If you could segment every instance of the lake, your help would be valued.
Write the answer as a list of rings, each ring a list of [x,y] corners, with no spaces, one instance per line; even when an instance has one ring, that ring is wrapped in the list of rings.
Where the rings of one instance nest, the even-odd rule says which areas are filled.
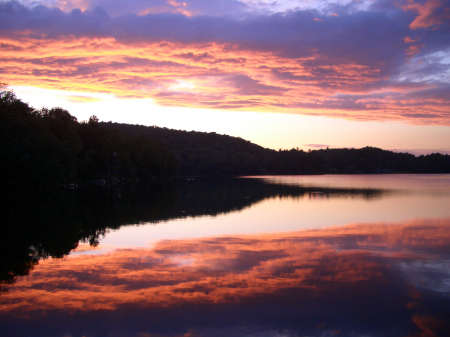
[[[0,336],[106,336],[110,337],[211,336],[450,336],[450,175],[386,175],[267,176],[212,179],[208,178],[185,178],[173,185],[142,191],[113,186],[67,192],[52,204],[36,200],[11,212],[15,216],[7,219],[2,242],[3,267],[1,271],[0,318]]]

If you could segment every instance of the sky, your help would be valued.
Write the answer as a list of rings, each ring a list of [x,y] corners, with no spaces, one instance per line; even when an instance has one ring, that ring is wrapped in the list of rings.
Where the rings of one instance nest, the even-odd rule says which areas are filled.
[[[241,137],[268,148],[299,148],[306,149],[374,146],[397,151],[424,154],[433,152],[450,153],[450,0],[330,0],[269,0],[126,0],[74,0],[8,1],[0,0],[0,81],[8,83],[20,98],[37,108],[60,106],[68,110],[81,121],[94,114],[101,120],[227,134]]]

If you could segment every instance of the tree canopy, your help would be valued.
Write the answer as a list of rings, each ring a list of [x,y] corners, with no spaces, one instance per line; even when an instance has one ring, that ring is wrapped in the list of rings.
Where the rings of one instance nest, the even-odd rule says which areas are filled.
[[[1,162],[0,173],[3,178],[1,184],[4,193],[21,195],[26,192],[31,193],[39,192],[79,180],[83,181],[101,179],[105,180],[153,182],[173,176],[176,170],[175,161],[172,151],[162,144],[143,136],[129,137],[120,132],[103,128],[94,115],[86,122],[80,122],[66,110],[59,107],[35,109],[19,99],[3,84],[0,89],[0,158]]]
[[[218,175],[255,175],[274,174],[278,175],[305,174],[346,174],[405,173],[450,173],[450,156],[437,153],[418,157],[407,153],[397,153],[372,147],[367,147],[360,149],[323,149],[306,152],[300,149],[280,150],[267,149],[238,137],[200,132],[168,129],[155,126],[147,126],[112,123],[99,123],[106,129],[118,131],[131,137],[144,136],[165,144],[169,148],[173,150],[177,163],[179,175],[187,176]]]

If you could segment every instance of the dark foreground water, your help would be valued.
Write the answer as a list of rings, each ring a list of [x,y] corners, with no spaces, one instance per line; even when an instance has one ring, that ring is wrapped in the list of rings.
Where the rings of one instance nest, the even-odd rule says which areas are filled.
[[[38,203],[15,208],[10,213],[1,241],[2,257],[0,307],[0,336],[133,336],[137,337],[180,336],[450,336],[450,175],[343,175],[337,176],[311,176],[184,180],[177,184],[143,192],[114,187],[73,192],[51,205]]]

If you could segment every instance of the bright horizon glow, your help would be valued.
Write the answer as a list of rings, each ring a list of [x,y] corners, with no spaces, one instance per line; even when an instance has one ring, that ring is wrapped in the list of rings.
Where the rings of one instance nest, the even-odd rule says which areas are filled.
[[[101,94],[65,91],[19,86],[11,87],[19,98],[38,109],[42,107],[61,107],[67,110],[80,121],[87,120],[94,114],[103,122],[112,122],[163,127],[180,130],[206,132],[214,132],[242,138],[264,147],[274,149],[284,149],[299,148],[305,150],[328,147],[333,148],[358,148],[369,146],[400,152],[408,152],[416,155],[434,153],[450,154],[450,130],[449,126],[429,125],[418,125],[403,123],[359,121],[350,121],[342,119],[281,113],[271,113],[267,112],[218,110],[160,106],[152,99],[120,99],[111,94]]]

